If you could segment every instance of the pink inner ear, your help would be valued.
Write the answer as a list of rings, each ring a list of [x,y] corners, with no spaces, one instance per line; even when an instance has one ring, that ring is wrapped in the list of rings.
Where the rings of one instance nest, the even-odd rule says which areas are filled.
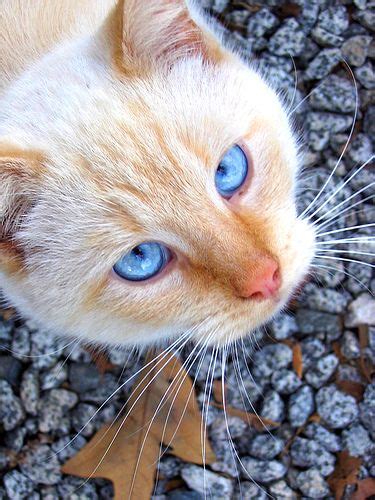
[[[213,41],[212,35],[203,31],[192,18],[184,0],[150,0],[143,2],[136,0],[123,0],[118,7],[122,12],[117,11],[114,15],[122,17],[121,30],[123,57],[126,66],[144,68],[157,62],[168,67],[179,59],[191,55],[201,55],[204,59],[208,57],[209,47]]]

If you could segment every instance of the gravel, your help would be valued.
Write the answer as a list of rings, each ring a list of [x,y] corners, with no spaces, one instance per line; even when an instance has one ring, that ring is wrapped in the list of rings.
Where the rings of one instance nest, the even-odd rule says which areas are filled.
[[[335,385],[330,385],[319,390],[316,396],[317,412],[326,423],[333,429],[346,427],[356,419],[358,415],[358,407],[355,398],[337,389]]]
[[[229,356],[225,375],[227,405],[273,421],[275,425],[251,426],[239,417],[228,414],[225,420],[222,410],[210,405],[207,417],[207,433],[216,454],[216,462],[206,467],[186,463],[168,454],[164,455],[159,465],[161,477],[153,500],[203,500],[206,496],[224,500],[322,498],[334,498],[328,479],[338,462],[338,453],[345,451],[362,459],[361,478],[375,476],[375,374],[364,370],[375,364],[375,281],[373,267],[348,260],[331,260],[335,257],[373,263],[373,242],[325,246],[325,250],[344,250],[346,254],[328,253],[321,259],[301,291],[283,314],[276,316],[263,332],[239,345],[239,365]],[[225,36],[247,58],[254,56],[258,67],[283,98],[298,135],[304,169],[297,196],[304,207],[312,200],[334,168],[349,138],[356,109],[356,90],[351,73],[343,62],[349,64],[354,74],[358,91],[357,121],[349,144],[325,192],[336,189],[374,153],[375,119],[374,31],[375,21],[374,2],[368,0],[279,2],[272,0],[241,2],[226,0],[199,0],[203,7],[225,25]],[[19,318],[4,319],[0,318],[0,499],[55,500],[68,498],[74,500],[112,500],[114,496],[111,482],[94,478],[82,486],[82,479],[62,474],[59,467],[85,445],[102,425],[115,417],[130,393],[131,384],[125,386],[98,412],[100,405],[143,364],[143,358],[131,357],[125,349],[107,351],[112,368],[102,376],[85,346],[73,343],[74,339],[58,338]],[[371,186],[375,179],[373,166],[368,165],[350,180],[326,207],[331,213],[324,217],[324,209],[312,218],[338,216],[323,226],[324,231],[338,231],[345,227],[374,223],[375,214]],[[195,362],[190,374],[197,377],[197,399],[202,405],[212,352],[209,348],[199,373]],[[353,232],[338,232],[322,236],[319,241],[374,235],[370,226]],[[298,344],[302,352],[302,374],[297,373],[293,350]],[[214,381],[220,381],[222,369],[219,361],[214,370]],[[344,211],[351,196],[350,203],[362,202],[350,211]],[[346,490],[343,500],[354,497],[352,486]],[[233,445],[243,465],[233,460]],[[230,445],[227,424],[232,438]]]

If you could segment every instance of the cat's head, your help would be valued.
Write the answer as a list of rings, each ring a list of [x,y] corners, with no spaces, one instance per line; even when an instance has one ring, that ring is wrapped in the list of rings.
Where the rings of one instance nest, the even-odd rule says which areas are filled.
[[[298,168],[296,144],[283,106],[276,94],[258,74],[222,45],[199,15],[190,13],[183,0],[121,1],[95,36],[60,47],[28,72],[6,95],[0,123],[0,162],[2,234],[0,268],[6,294],[21,311],[54,330],[101,342],[151,344],[190,330],[195,338],[208,338],[212,343],[242,336],[269,320],[289,299],[296,286],[305,275],[313,255],[314,230],[296,216],[295,185]]]

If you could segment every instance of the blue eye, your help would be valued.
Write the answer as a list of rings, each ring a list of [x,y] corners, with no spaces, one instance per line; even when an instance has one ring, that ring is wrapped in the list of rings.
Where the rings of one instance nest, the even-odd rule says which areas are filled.
[[[248,171],[248,163],[247,158],[243,150],[238,145],[234,145],[223,157],[217,169],[215,176],[215,184],[218,191],[223,197],[230,197],[240,188],[246,179]]]
[[[155,242],[145,242],[135,247],[117,261],[113,268],[116,273],[121,277],[129,281],[143,281],[151,278],[160,272],[170,260],[170,251],[164,246]]]

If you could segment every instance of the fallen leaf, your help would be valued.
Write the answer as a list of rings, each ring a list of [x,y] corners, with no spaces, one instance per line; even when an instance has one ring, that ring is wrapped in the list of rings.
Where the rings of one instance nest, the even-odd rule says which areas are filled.
[[[161,362],[166,365],[161,369],[159,361],[152,362],[145,373],[141,374],[127,405],[129,416],[121,418],[112,424],[102,427],[88,444],[62,467],[63,472],[84,478],[99,477],[113,481],[116,500],[147,499],[152,495],[157,464],[160,453],[160,442],[169,447],[168,452],[188,462],[202,464],[201,425],[201,416],[199,412],[191,379],[183,369],[179,360],[170,354]],[[208,442],[206,442],[206,464],[214,462],[216,458]],[[162,399],[171,390],[170,400]],[[171,402],[176,398],[171,409]]]
[[[298,342],[293,347],[293,358],[292,362],[293,368],[297,375],[300,379],[302,378],[303,368],[303,362],[301,346]]]
[[[365,500],[369,499],[375,495],[375,479],[370,477],[365,479],[364,479],[357,482],[357,489],[354,494],[353,496],[353,500]]]
[[[356,382],[349,380],[336,380],[336,384],[339,389],[348,394],[351,395],[359,402],[363,399],[363,395],[365,388],[361,383]]]
[[[337,454],[338,460],[333,472],[328,479],[328,483],[332,491],[335,495],[335,500],[341,500],[346,486],[349,485],[357,484],[357,478],[362,461],[362,458],[354,457],[350,456],[346,450]]]

